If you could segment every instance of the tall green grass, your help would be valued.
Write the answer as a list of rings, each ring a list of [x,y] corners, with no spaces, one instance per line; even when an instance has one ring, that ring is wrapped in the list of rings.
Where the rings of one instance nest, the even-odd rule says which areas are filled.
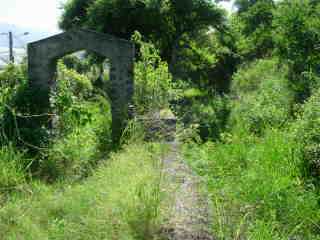
[[[264,138],[258,138],[248,135],[239,137],[229,135],[228,142],[208,143],[202,146],[190,145],[185,146],[184,151],[186,157],[190,163],[207,181],[213,205],[214,232],[219,239],[297,239],[320,239],[318,234],[320,230],[319,224],[320,216],[317,191],[311,187],[305,185],[300,167],[302,163],[299,149],[300,147],[289,134],[276,130],[269,130]]]
[[[28,166],[27,161],[22,153],[19,152],[10,144],[0,147],[0,193],[8,193],[13,191],[25,184],[26,180],[27,170]]]
[[[161,166],[161,156],[166,152],[166,148],[160,144],[145,144],[141,142],[144,132],[135,121],[131,122],[123,134],[121,144],[118,149],[123,148],[117,153],[111,153],[111,108],[106,91],[97,88],[94,77],[90,75],[89,69],[78,72],[65,66],[60,60],[58,66],[57,85],[50,97],[50,108],[44,113],[35,114],[35,109],[29,107],[29,101],[34,99],[34,95],[21,86],[27,86],[27,78],[25,68],[12,65],[5,71],[0,74],[0,136],[0,239],[137,239],[156,239],[159,232],[162,219],[162,205],[165,197],[160,187],[165,182]],[[167,106],[171,93],[171,79],[167,64],[163,62],[150,44],[142,46],[141,59],[135,68],[136,82],[135,102],[138,112]],[[35,128],[38,119],[41,115],[41,128]],[[47,127],[50,120],[54,128]]]
[[[220,135],[220,141],[210,142],[200,145],[190,142],[183,147],[184,155],[193,168],[206,179],[213,207],[213,231],[218,239],[250,239],[255,240],[320,239],[320,218],[318,185],[319,169],[319,116],[318,112],[319,100],[319,93],[315,93],[305,104],[298,107],[294,105],[294,95],[287,78],[287,68],[279,65],[276,59],[268,59],[255,61],[241,68],[233,77],[230,101],[231,111],[227,130]],[[300,113],[296,114],[295,109],[300,109]]]
[[[292,108],[294,101],[294,94],[289,85],[289,81],[287,78],[287,70],[286,66],[281,66],[276,59],[263,59],[252,62],[248,65],[241,68],[234,74],[231,89],[231,97],[235,100],[230,103],[232,111],[230,115],[229,124],[230,129],[239,127],[243,128],[247,128],[252,132],[262,135],[265,129],[274,128],[280,128],[287,124],[291,118]]]
[[[165,179],[160,170],[161,166],[161,157],[167,151],[165,146],[158,144],[131,144],[119,153],[115,154],[99,168],[93,176],[88,178],[84,183],[71,186],[66,186],[62,189],[57,187],[40,184],[35,184],[32,190],[24,196],[20,196],[12,200],[0,208],[0,239],[6,240],[21,239],[27,240],[48,239],[73,239],[77,240],[98,239],[121,239],[125,240],[136,239],[156,239],[162,218],[162,205],[166,195],[160,190],[160,185],[165,184]]]
[[[297,142],[301,143],[302,149],[302,156],[303,160],[304,172],[306,179],[310,181],[319,186],[320,180],[320,166],[319,162],[320,156],[320,130],[319,132],[320,114],[319,110],[320,104],[320,89],[313,92],[313,94],[301,107],[301,111],[297,115],[297,120],[291,124],[291,130],[294,134]]]

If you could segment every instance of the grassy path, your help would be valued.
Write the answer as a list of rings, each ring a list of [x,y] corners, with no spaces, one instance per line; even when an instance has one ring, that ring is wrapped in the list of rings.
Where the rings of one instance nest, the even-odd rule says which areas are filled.
[[[208,199],[203,188],[204,184],[201,183],[201,179],[191,171],[191,170],[183,160],[179,152],[179,146],[177,142],[169,143],[171,149],[169,154],[164,159],[164,169],[165,175],[167,175],[171,184],[175,185],[175,190],[173,193],[173,204],[170,213],[168,225],[165,229],[165,235],[170,240],[191,240],[195,239],[208,240],[214,239],[210,235],[209,229],[210,225],[209,206]]]

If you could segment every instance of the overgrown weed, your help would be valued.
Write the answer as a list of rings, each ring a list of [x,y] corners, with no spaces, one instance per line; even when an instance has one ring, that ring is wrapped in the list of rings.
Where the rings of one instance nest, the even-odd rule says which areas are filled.
[[[82,184],[77,184],[58,191],[53,187],[49,187],[42,184],[36,186],[31,197],[20,197],[10,202],[0,209],[0,227],[1,239],[99,239],[156,239],[162,217],[161,203],[165,200],[165,196],[159,186],[165,184],[165,179],[159,168],[162,160],[158,157],[168,150],[165,146],[158,144],[132,144],[127,146],[117,154],[112,154],[111,159],[98,169],[96,173]]]
[[[316,239],[319,229],[317,224],[320,216],[317,192],[305,185],[299,168],[301,164],[300,147],[287,133],[276,130],[269,130],[264,138],[237,139],[232,136],[229,143],[208,143],[202,146],[187,146],[184,151],[186,156],[190,163],[198,172],[206,178],[214,207],[214,218],[217,219],[214,229],[220,239],[288,239],[293,238]]]

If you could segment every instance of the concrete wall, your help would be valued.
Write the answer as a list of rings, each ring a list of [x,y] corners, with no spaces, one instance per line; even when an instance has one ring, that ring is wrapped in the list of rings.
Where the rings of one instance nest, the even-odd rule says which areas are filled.
[[[134,84],[133,79],[134,49],[134,44],[128,41],[120,39],[110,35],[103,34],[88,30],[73,30],[38,41],[28,44],[28,67],[30,86],[35,92],[40,94],[35,94],[36,101],[41,101],[41,105],[49,109],[49,97],[50,91],[54,88],[56,79],[56,65],[58,59],[68,54],[81,50],[86,50],[94,52],[111,60],[111,64],[110,77],[112,86],[110,95],[112,103],[112,131],[113,141],[117,143],[119,140],[128,118],[128,108],[132,100]],[[41,110],[45,112],[46,108]]]

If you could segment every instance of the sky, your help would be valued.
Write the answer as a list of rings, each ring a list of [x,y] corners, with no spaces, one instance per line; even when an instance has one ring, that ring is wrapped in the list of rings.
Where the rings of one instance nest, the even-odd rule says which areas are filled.
[[[235,0],[231,0],[227,2],[221,2],[220,5],[225,8],[230,12],[232,11],[232,5],[234,1]]]
[[[65,0],[0,0],[0,23],[7,23],[16,25],[20,27],[24,27],[29,28],[51,32],[55,32],[59,30],[57,24],[61,11],[59,8]]]
[[[42,30],[48,32],[57,32],[58,28],[57,24],[61,11],[59,8],[66,0],[0,0],[0,23],[7,23],[16,25],[20,27],[24,27],[33,29]],[[226,2],[221,4],[229,10],[231,10],[231,3]]]

